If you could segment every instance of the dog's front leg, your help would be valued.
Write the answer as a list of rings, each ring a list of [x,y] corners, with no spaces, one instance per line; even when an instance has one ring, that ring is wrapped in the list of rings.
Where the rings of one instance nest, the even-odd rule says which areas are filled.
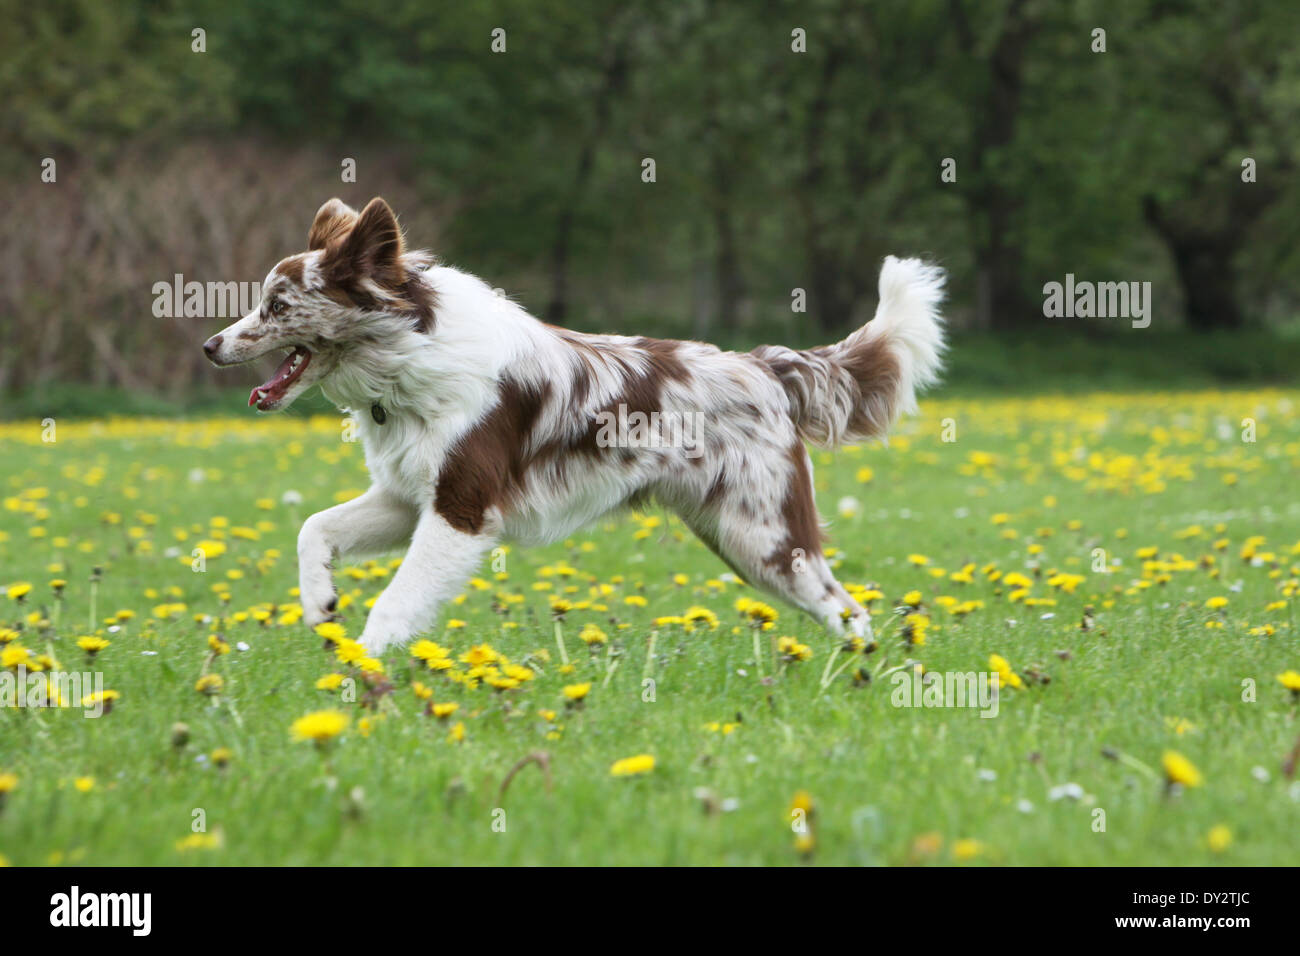
[[[304,622],[311,627],[331,619],[336,609],[337,600],[332,581],[332,561],[343,555],[353,553],[378,553],[399,547],[409,540],[416,525],[417,512],[414,507],[392,496],[378,487],[373,487],[359,497],[309,517],[303,525],[298,540],[300,595]]]
[[[492,533],[467,534],[454,528],[431,508],[419,520],[407,554],[388,587],[375,602],[360,641],[372,655],[379,655],[388,645],[404,643],[433,623],[440,604],[460,591],[497,539]]]

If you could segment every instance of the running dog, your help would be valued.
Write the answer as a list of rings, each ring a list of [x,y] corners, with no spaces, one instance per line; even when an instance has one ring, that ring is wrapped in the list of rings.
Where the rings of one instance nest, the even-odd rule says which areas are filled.
[[[338,609],[331,564],[343,555],[407,548],[406,556],[369,614],[360,642],[374,655],[431,627],[441,603],[459,592],[489,551],[503,539],[528,544],[559,540],[613,510],[653,500],[672,510],[738,575],[821,620],[833,632],[870,636],[870,616],[835,579],[824,557],[807,443],[828,448],[885,436],[899,413],[914,411],[917,392],[938,380],[944,343],[939,307],[945,282],[942,269],[915,259],[884,259],[875,318],[837,344],[800,351],[773,345],[735,354],[698,342],[579,333],[545,324],[474,276],[437,262],[426,252],[408,251],[393,210],[377,197],[359,213],[335,198],[322,205],[310,227],[307,251],[281,260],[264,280],[259,308],[209,339],[202,347],[214,365],[238,365],[281,350],[288,353],[272,378],[252,390],[248,403],[264,413],[285,408],[314,384],[356,419],[373,484],[362,496],[309,517],[299,534],[300,596],[306,625],[329,621]],[[662,440],[646,422],[698,422],[692,441]]]

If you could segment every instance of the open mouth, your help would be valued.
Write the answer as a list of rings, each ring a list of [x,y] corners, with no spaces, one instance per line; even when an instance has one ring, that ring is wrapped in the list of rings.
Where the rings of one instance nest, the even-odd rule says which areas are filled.
[[[248,404],[264,411],[271,409],[284,398],[289,388],[302,374],[311,361],[311,351],[299,345],[284,360],[270,379],[252,390]]]

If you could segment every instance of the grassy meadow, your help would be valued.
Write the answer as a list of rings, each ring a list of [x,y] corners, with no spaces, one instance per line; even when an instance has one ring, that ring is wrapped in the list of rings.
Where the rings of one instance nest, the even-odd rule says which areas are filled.
[[[352,642],[399,556],[340,565],[343,625],[314,635],[297,619],[295,535],[306,515],[358,494],[368,485],[361,446],[346,442],[339,416],[94,419],[0,423],[0,652],[4,668],[100,672],[109,709],[95,720],[72,708],[0,707],[0,858],[14,864],[1292,864],[1300,788],[1283,767],[1298,737],[1295,611],[1300,585],[1300,391],[1263,390],[931,400],[883,446],[814,453],[817,491],[838,575],[874,612],[875,644],[834,642],[811,621],[742,583],[667,513],[616,514],[561,545],[494,555],[421,643],[369,661]],[[996,718],[969,707],[897,707],[893,675],[926,672],[999,673]]]

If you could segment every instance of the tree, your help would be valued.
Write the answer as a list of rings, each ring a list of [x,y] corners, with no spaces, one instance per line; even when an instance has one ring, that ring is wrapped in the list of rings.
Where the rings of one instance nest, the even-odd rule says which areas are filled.
[[[1292,4],[1197,2],[1191,10],[1150,3],[1133,27],[1141,31],[1143,56],[1133,73],[1128,93],[1139,105],[1130,118],[1129,134],[1150,147],[1147,182],[1141,202],[1145,219],[1167,248],[1183,293],[1188,326],[1199,331],[1241,328],[1248,321],[1239,290],[1242,253],[1260,219],[1290,189],[1296,168],[1297,87],[1300,75],[1292,49],[1300,18]],[[1254,177],[1243,175],[1246,158],[1254,165]]]

